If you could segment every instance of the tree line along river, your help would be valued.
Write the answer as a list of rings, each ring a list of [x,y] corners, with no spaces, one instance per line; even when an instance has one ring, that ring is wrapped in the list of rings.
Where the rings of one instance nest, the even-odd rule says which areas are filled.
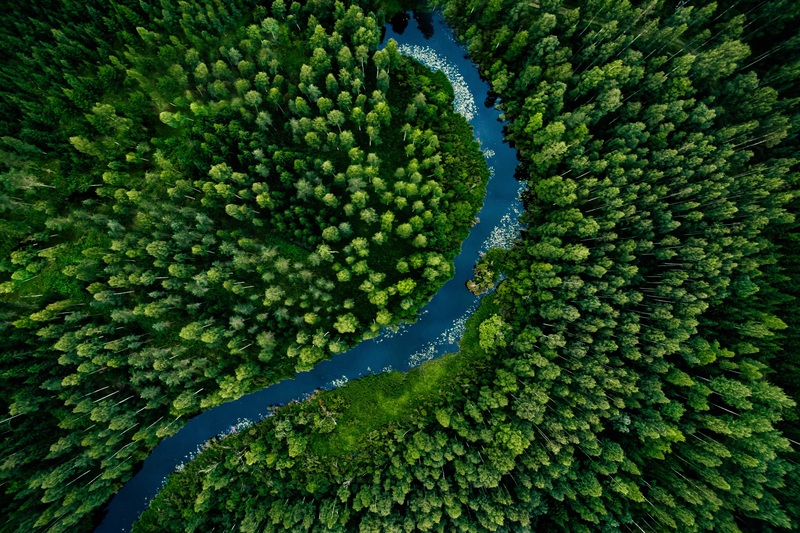
[[[364,375],[390,370],[405,371],[426,361],[456,350],[466,320],[478,306],[479,298],[466,289],[465,285],[480,254],[493,247],[509,246],[520,229],[518,219],[522,208],[519,199],[521,184],[514,179],[517,158],[516,151],[503,141],[503,126],[498,109],[484,105],[489,99],[489,85],[481,79],[478,70],[436,12],[432,17],[422,16],[406,25],[402,17],[386,25],[383,44],[392,38],[397,41],[401,52],[416,59],[433,70],[441,70],[454,86],[454,109],[468,119],[492,172],[483,205],[476,222],[455,260],[456,273],[420,312],[418,320],[395,331],[384,331],[381,335],[317,365],[314,369],[204,412],[187,422],[179,432],[161,442],[144,462],[142,468],[113,498],[96,533],[129,531],[133,523],[162,485],[167,476],[192,457],[211,438],[236,431],[269,415],[270,408],[303,399],[317,390],[337,387]]]

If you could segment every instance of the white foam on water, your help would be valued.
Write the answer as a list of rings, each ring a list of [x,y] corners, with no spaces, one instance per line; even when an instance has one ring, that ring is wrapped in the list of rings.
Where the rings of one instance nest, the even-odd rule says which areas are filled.
[[[482,244],[480,250],[481,255],[492,248],[510,249],[519,237],[519,232],[525,226],[520,221],[520,215],[522,211],[521,194],[526,190],[526,183],[520,183],[517,192],[517,199],[503,216],[497,226],[493,228],[490,234]]]
[[[412,368],[418,366],[424,362],[432,359],[436,356],[437,349],[443,346],[450,346],[456,344],[461,338],[465,330],[467,320],[474,312],[477,308],[479,302],[475,301],[462,315],[454,320],[449,327],[442,332],[435,340],[424,345],[421,349],[414,353],[409,358],[409,364]]]
[[[469,121],[473,119],[477,113],[477,108],[474,97],[458,68],[433,49],[427,46],[400,44],[397,50],[402,54],[413,58],[432,70],[443,72],[452,85],[454,93],[454,110]]]

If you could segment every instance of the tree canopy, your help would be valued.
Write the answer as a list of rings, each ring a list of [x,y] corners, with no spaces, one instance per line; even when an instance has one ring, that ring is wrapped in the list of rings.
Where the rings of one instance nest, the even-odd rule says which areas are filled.
[[[176,432],[189,416],[305,370],[387,327],[409,321],[454,271],[452,262],[481,203],[489,173],[467,121],[452,111],[452,90],[445,78],[400,55],[393,44],[378,52],[384,13],[371,3],[218,1],[166,3],[124,1],[10,3],[2,14],[2,39],[8,58],[0,67],[6,83],[0,97],[0,228],[0,409],[4,435],[0,447],[3,530],[81,531],[90,529],[100,509],[161,439]],[[406,118],[405,111],[417,94],[426,97],[425,112]],[[425,276],[430,264],[439,265],[435,275]],[[293,441],[293,454],[301,454],[302,443]]]
[[[137,531],[224,529],[238,523],[243,530],[419,531],[778,531],[798,528],[797,441],[797,260],[797,111],[797,3],[778,1],[697,4],[656,2],[541,2],[442,0],[437,2],[492,86],[507,120],[506,137],[520,151],[520,177],[526,181],[524,232],[514,247],[479,262],[473,288],[482,290],[506,276],[469,322],[459,353],[405,376],[381,375],[285,408],[246,431],[214,444],[182,473],[174,475],[137,524]],[[392,415],[382,412],[389,398],[404,409]]]

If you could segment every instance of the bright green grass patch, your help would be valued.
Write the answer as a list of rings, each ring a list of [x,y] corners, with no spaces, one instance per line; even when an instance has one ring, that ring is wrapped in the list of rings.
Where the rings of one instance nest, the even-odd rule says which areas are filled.
[[[312,450],[321,456],[333,456],[356,452],[360,447],[360,443],[373,432],[400,426],[419,416],[427,416],[450,395],[456,394],[468,380],[468,376],[476,372],[487,355],[478,343],[478,325],[498,310],[491,295],[484,298],[475,313],[468,319],[465,332],[460,344],[460,351],[423,364],[405,373],[395,371],[358,379],[328,393],[331,400],[341,401],[345,408],[333,432],[326,434],[315,434],[310,444]]]

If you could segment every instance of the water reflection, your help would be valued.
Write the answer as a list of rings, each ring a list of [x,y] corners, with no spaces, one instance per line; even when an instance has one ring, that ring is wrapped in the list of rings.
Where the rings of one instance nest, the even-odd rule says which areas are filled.
[[[453,84],[462,112],[472,116],[471,124],[492,173],[483,206],[478,215],[480,222],[474,226],[455,260],[456,271],[453,279],[446,283],[421,312],[418,321],[396,332],[388,332],[320,364],[312,370],[202,413],[192,419],[174,436],[164,439],[144,462],[141,469],[117,494],[109,505],[106,517],[95,533],[128,531],[131,525],[164,482],[167,475],[196,454],[210,438],[240,430],[246,424],[260,420],[277,406],[302,399],[320,389],[327,389],[375,372],[393,369],[404,371],[428,359],[456,350],[466,319],[476,307],[479,299],[464,287],[479,254],[494,246],[509,247],[521,228],[518,221],[521,208],[519,197],[522,185],[513,178],[518,161],[515,153],[503,139],[499,110],[478,105],[486,96],[489,86],[465,55],[466,51],[456,40],[438,15],[416,13],[413,17],[419,27],[408,27],[411,17],[406,15],[402,37],[391,22],[384,29],[387,35],[431,63],[432,67],[443,70]],[[403,19],[397,19],[398,29],[403,26]]]
[[[427,12],[413,11],[413,17],[418,25],[419,30],[424,38],[427,40],[431,38],[434,34],[433,16],[433,12]]]
[[[390,24],[392,28],[392,31],[399,35],[403,34],[407,27],[410,19],[410,15],[405,12],[400,12],[390,19]]]

